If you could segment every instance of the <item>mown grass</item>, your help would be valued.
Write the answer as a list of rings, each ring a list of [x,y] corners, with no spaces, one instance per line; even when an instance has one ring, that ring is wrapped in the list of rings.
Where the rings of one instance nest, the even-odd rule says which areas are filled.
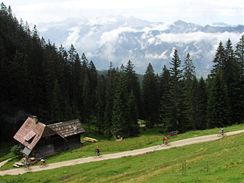
[[[231,183],[244,183],[244,160],[243,156],[244,152],[244,134],[234,136],[228,137],[212,142],[190,145],[178,148],[169,149],[134,157],[130,157],[78,165],[51,170],[15,176],[6,176],[0,177],[1,183],[24,182],[51,182],[49,183],[56,182],[64,183],[93,182],[103,183],[116,182],[146,182],[160,182],[174,183],[176,182],[183,183],[200,182],[204,183],[208,182]]]
[[[92,135],[90,136],[97,138],[99,141],[96,143],[85,143],[79,148],[74,149],[63,152],[47,158],[47,163],[50,163],[73,159],[90,156],[95,156],[95,149],[98,145],[101,150],[101,153],[104,154],[119,152],[147,147],[160,144],[162,143],[162,135],[157,128],[152,129],[148,129],[144,131],[141,131],[140,135],[137,137],[128,138],[121,141],[116,141],[113,139],[107,139],[103,137]],[[213,129],[201,130],[195,131],[191,131],[171,137],[169,140],[174,141],[187,138],[199,136],[211,134],[215,134],[219,132],[219,129],[215,128]],[[244,129],[244,124],[239,124],[224,128],[226,132]],[[13,160],[7,163],[7,164],[0,168],[0,170],[9,169],[12,167],[13,162],[17,161],[17,159],[13,159]]]

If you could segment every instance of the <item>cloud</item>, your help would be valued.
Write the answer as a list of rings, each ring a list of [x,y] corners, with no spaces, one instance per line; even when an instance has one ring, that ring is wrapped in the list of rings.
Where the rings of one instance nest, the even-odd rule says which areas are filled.
[[[147,40],[149,44],[154,44],[156,40],[154,37],[152,37]]]
[[[50,1],[46,0],[39,1],[35,0],[30,1],[28,0],[20,0],[16,1],[8,0],[4,0],[4,4],[10,5],[18,17],[28,21],[34,24],[41,22],[47,22],[61,20],[72,17],[80,17],[84,16],[87,17],[96,16],[98,17],[108,15],[106,16],[114,15],[133,16],[154,21],[164,21],[182,19],[192,22],[203,24],[217,22],[223,22],[231,24],[243,24],[243,20],[244,14],[243,15],[244,5],[243,0],[236,0],[232,1],[222,0],[218,0],[214,1],[210,0],[199,1],[193,0],[173,0],[169,1],[155,0],[141,0],[140,2],[128,0],[91,0],[87,1],[73,0],[54,0]]]
[[[101,35],[100,39],[99,43],[100,41],[100,44],[105,44],[105,43],[117,41],[118,38],[121,33],[128,32],[136,32],[136,30],[132,28],[128,27],[119,27],[119,28],[111,30],[112,31],[105,32]]]
[[[77,41],[78,42],[80,35],[80,27],[73,27],[68,30],[70,31],[68,36],[64,42],[63,45],[67,47],[68,47],[72,44],[76,45]]]
[[[93,51],[99,48],[99,44],[97,44],[98,40],[99,39],[97,33],[92,30],[90,31],[79,39],[79,42],[77,46],[78,46],[83,50],[85,51],[83,52],[95,52]]]
[[[170,33],[163,33],[155,37],[157,38],[156,43],[158,44],[162,42],[175,43],[182,43],[180,42],[187,43],[192,43],[198,41],[203,41],[207,42],[209,41],[213,41],[217,43],[222,40],[222,41],[226,41],[229,37],[233,42],[237,42],[240,38],[243,33],[224,32],[222,33],[212,33],[198,32],[195,32],[191,33],[180,33],[176,34]]]
[[[145,54],[145,59],[148,60],[146,59],[151,60],[153,60],[151,59],[156,60],[164,60],[168,59],[167,53],[168,51],[167,50],[165,51],[160,54],[153,54],[149,53]]]

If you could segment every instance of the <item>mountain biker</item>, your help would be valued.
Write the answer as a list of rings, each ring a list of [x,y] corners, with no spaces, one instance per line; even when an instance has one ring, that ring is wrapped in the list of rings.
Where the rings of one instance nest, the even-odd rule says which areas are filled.
[[[100,156],[100,150],[98,146],[96,148],[96,152],[97,156]]]
[[[222,128],[224,127],[220,128],[220,133],[223,137],[224,135],[224,128]]]
[[[163,138],[163,144],[168,145],[168,137],[165,135]]]

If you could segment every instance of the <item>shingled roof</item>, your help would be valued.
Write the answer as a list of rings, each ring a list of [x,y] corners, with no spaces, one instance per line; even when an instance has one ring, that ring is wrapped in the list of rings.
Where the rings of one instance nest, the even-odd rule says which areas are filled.
[[[36,145],[41,138],[42,137],[47,136],[51,136],[55,134],[57,134],[64,138],[74,135],[82,133],[86,132],[85,131],[81,126],[80,121],[77,119],[64,122],[60,122],[48,125],[46,125],[38,121],[37,118],[33,117],[28,117],[24,123],[14,136],[14,139],[21,143],[23,145],[31,151]]]
[[[17,132],[13,138],[22,144],[29,149],[32,150],[38,142],[42,136],[43,133],[46,125],[38,121],[36,118],[32,117],[28,117],[24,123],[21,127]]]
[[[78,134],[86,132],[85,131],[81,126],[80,121],[77,119],[73,120],[71,120],[69,121],[56,123],[48,125],[46,126],[51,129],[57,133],[64,138],[67,137]]]

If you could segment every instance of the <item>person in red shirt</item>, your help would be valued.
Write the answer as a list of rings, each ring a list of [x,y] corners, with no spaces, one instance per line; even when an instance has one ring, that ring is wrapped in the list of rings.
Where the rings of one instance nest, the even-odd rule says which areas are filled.
[[[168,145],[168,137],[165,135],[163,138],[163,144]]]

